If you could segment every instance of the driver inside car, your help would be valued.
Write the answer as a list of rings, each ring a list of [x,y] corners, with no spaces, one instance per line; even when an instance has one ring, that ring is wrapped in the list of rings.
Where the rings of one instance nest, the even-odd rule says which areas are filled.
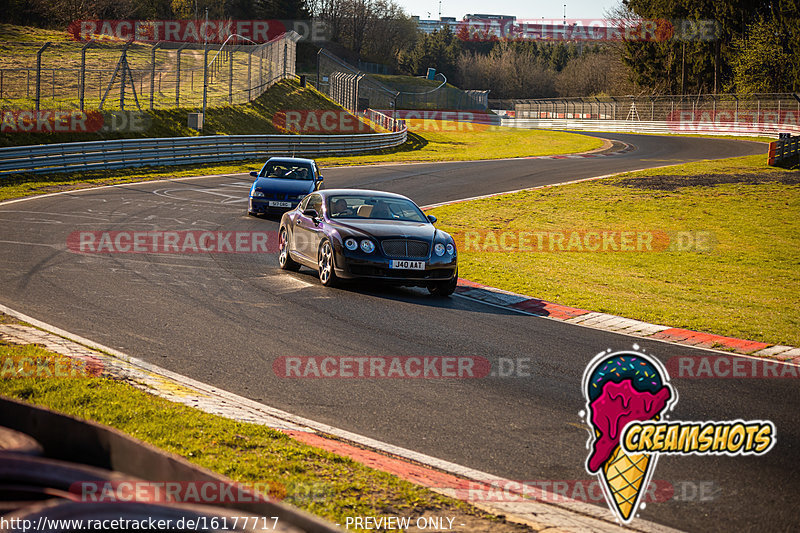
[[[336,216],[344,214],[348,212],[348,207],[346,201],[342,197],[333,203],[331,212],[331,216]]]
[[[374,206],[370,215],[371,218],[387,219],[391,218],[391,214],[387,204],[382,201],[378,201]]]

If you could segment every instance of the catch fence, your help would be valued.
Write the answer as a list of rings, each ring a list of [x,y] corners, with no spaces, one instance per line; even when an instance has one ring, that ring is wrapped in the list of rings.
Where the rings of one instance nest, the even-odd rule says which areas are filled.
[[[162,42],[151,44],[133,42],[123,43],[102,41],[33,43],[3,42],[4,53],[0,57],[0,109],[15,110],[50,110],[195,108],[203,105],[216,106],[246,103],[256,98],[272,85],[281,80],[295,77],[296,43],[301,36],[292,30],[260,45],[174,43]]]

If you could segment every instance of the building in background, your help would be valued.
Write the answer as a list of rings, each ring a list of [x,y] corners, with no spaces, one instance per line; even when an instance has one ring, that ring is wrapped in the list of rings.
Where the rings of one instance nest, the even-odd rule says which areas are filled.
[[[516,16],[488,14],[466,14],[460,22],[454,17],[442,17],[438,20],[434,19],[422,19],[418,16],[412,16],[412,18],[417,24],[419,29],[425,33],[429,34],[442,29],[448,25],[455,34],[461,26],[465,25],[489,28],[503,28],[516,23]]]

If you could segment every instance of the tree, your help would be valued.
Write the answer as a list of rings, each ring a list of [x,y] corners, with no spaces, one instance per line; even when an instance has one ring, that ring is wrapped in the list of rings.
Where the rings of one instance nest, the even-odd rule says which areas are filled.
[[[399,52],[412,46],[416,39],[416,24],[405,13],[401,7],[392,0],[313,0],[309,6],[315,18],[325,23],[331,41],[342,45],[351,51],[354,55],[385,63],[397,64]]]
[[[423,34],[412,49],[400,57],[400,65],[408,74],[419,75],[424,74],[428,68],[433,68],[442,73],[449,79],[455,79],[457,71],[457,63],[461,50],[461,42],[448,25],[430,34]]]
[[[792,89],[792,71],[787,66],[791,64],[792,58],[782,43],[782,34],[780,25],[774,20],[760,20],[751,26],[746,36],[737,39],[732,43],[733,55],[732,61],[733,77],[730,87],[734,91],[745,94],[786,92]]]

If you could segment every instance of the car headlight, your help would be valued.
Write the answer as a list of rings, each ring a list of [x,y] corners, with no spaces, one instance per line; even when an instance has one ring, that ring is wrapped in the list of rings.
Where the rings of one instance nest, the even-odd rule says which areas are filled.
[[[348,250],[353,251],[357,249],[358,245],[357,241],[353,238],[349,238],[344,241],[344,245]]]
[[[453,244],[447,244],[446,246],[446,250],[449,255],[454,255],[455,251],[455,246],[454,248]]]
[[[437,256],[443,256],[445,252],[445,246],[441,243],[436,243],[434,247],[434,251]]]
[[[252,197],[256,197],[256,198],[260,197],[264,197],[265,195],[263,192],[259,191],[253,191],[251,194]]]
[[[362,250],[366,253],[371,253],[375,250],[375,246],[373,242],[369,240],[366,239],[361,241],[360,246]]]

